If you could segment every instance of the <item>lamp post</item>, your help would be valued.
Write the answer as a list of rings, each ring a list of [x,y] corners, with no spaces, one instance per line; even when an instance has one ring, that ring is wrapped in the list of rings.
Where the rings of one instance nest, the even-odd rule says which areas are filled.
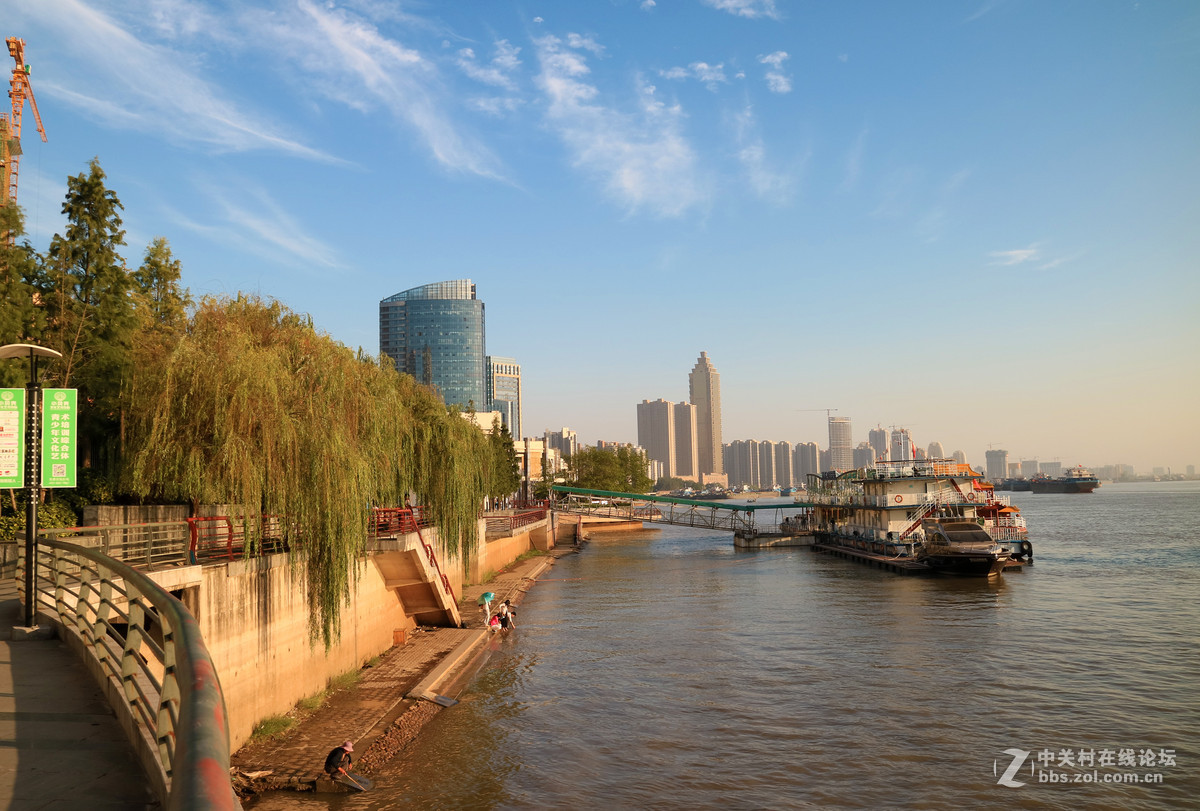
[[[30,379],[26,386],[24,481],[26,497],[25,590],[25,627],[33,628],[36,624],[36,565],[37,508],[40,491],[40,439],[41,388],[38,378],[37,358],[61,359],[62,354],[55,350],[30,344],[8,344],[0,347],[0,358],[17,358],[28,357],[30,365]]]

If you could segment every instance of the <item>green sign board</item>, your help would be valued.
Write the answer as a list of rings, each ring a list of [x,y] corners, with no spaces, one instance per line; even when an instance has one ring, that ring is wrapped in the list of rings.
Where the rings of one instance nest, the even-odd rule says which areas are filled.
[[[25,429],[25,388],[6,388],[0,390],[0,488],[24,488]]]
[[[77,390],[73,389],[44,389],[42,396],[42,461],[41,482],[44,488],[76,487]]]

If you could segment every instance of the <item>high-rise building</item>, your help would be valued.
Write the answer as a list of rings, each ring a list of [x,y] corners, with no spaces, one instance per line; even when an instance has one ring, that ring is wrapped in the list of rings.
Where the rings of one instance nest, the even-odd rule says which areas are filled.
[[[851,422],[850,417],[838,417],[828,416],[830,463],[830,469],[845,471],[854,468]]]
[[[380,352],[393,360],[399,370],[434,388],[448,404],[484,409],[486,402],[485,304],[476,298],[476,286],[468,279],[439,282],[413,288],[383,299],[379,305]]]
[[[862,442],[854,448],[853,454],[854,468],[870,468],[874,467],[876,459],[875,450],[868,442]]]
[[[1008,451],[1000,449],[989,449],[985,454],[986,464],[985,466],[986,478],[992,481],[1000,481],[1008,476]]]
[[[769,441],[758,442],[758,490],[768,490],[775,486],[775,470],[774,445]]]
[[[946,458],[943,444],[937,441],[933,441],[929,443],[927,451],[927,457],[930,459],[941,459]]]
[[[796,478],[798,482],[807,486],[807,477],[811,474],[815,475],[820,472],[819,448],[816,443],[799,443],[795,446],[794,457],[794,469]]]
[[[697,443],[699,458],[698,465],[700,474],[713,473],[723,473],[720,377],[705,352],[701,352],[700,356],[689,376],[689,396],[697,411]]]
[[[487,391],[488,409],[501,413],[502,421],[514,439],[522,438],[522,425],[521,412],[522,394],[521,367],[514,359],[495,356],[486,356],[487,376]]]
[[[828,449],[819,450],[819,466],[822,472],[832,471],[831,454]]]
[[[577,433],[567,427],[563,427],[559,432],[546,431],[544,437],[547,447],[558,450],[564,458],[571,458],[578,450],[578,438]]]
[[[744,441],[738,440],[725,446],[728,450],[724,455],[729,486],[739,488],[746,485],[755,490],[759,489],[760,477],[761,477],[759,443],[753,440]]]
[[[1039,470],[1039,462],[1035,459],[1030,460],[1020,460],[1020,466],[1021,476],[1025,478],[1031,478],[1037,474]]]
[[[673,403],[660,399],[653,402],[646,400],[637,405],[638,445],[646,449],[648,459],[661,463],[664,477],[675,477],[675,436]]]
[[[875,458],[877,461],[886,460],[888,457],[888,432],[880,426],[875,427],[877,428],[869,430],[868,441],[875,452]]]
[[[891,433],[891,443],[888,458],[892,461],[902,461],[913,460],[915,457],[915,449],[909,431],[903,428],[894,428]]]
[[[1056,478],[1062,476],[1062,465],[1061,461],[1052,461],[1050,462],[1043,462],[1039,464],[1039,473],[1050,478]]]
[[[961,450],[955,450],[952,455],[952,457],[956,463],[961,464],[966,464],[966,458],[965,453]]]
[[[782,488],[795,487],[795,479],[793,471],[793,455],[791,443],[786,441],[775,442],[775,483]]]
[[[699,481],[701,472],[698,465],[697,408],[693,403],[681,402],[673,405],[674,414],[675,450],[675,476],[692,480]]]

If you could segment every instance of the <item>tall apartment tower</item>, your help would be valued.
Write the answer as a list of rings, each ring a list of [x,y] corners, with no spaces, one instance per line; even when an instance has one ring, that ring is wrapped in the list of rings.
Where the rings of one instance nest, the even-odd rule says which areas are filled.
[[[908,429],[898,428],[891,431],[891,444],[888,458],[892,461],[904,461],[913,460],[915,457],[914,447]]]
[[[638,445],[646,449],[648,459],[661,463],[664,477],[672,477],[676,476],[675,459],[676,455],[675,446],[674,414],[673,403],[660,399],[653,402],[646,400],[637,405]]]
[[[480,411],[486,404],[485,304],[476,298],[476,286],[467,279],[434,283],[410,289],[381,300],[379,306],[380,352],[393,360],[399,370],[436,389],[447,404],[465,406],[472,404]]]
[[[775,442],[775,483],[782,488],[789,488],[795,486],[795,478],[793,474],[793,453],[791,443],[786,441]]]
[[[673,405],[674,414],[675,450],[675,476],[698,481],[702,470],[698,467],[700,455],[698,448],[698,409],[693,403],[680,402]]]
[[[855,468],[854,462],[852,438],[851,421],[850,417],[828,417],[830,464],[831,469],[843,471]]]
[[[697,441],[699,457],[699,473],[724,473],[722,454],[722,424],[719,374],[704,351],[700,356],[689,376],[689,396],[697,411]]]
[[[880,426],[870,430],[868,436],[868,442],[875,452],[875,457],[876,461],[886,460],[888,457],[888,432]]]
[[[578,437],[576,432],[567,427],[563,427],[560,432],[545,431],[544,440],[547,447],[555,449],[565,458],[573,457],[578,450]]]
[[[758,480],[758,490],[770,490],[777,483],[775,479],[775,448],[773,443],[769,441],[758,442],[758,465],[759,469]]]
[[[855,468],[870,468],[874,467],[876,459],[875,450],[868,442],[861,442],[853,451]]]
[[[942,459],[946,457],[943,445],[937,441],[933,441],[928,445],[927,452],[927,457],[930,459]]]
[[[807,475],[820,473],[819,458],[819,450],[816,443],[809,443],[800,443],[796,445],[794,455],[794,469],[796,478],[798,482],[807,486]]]
[[[1000,449],[986,451],[985,456],[986,462],[985,467],[987,479],[996,482],[1000,481],[1008,476],[1008,451]]]
[[[522,429],[521,406],[522,398],[521,367],[514,359],[495,356],[486,356],[487,376],[487,410],[500,412],[503,422],[514,439],[522,439]]]

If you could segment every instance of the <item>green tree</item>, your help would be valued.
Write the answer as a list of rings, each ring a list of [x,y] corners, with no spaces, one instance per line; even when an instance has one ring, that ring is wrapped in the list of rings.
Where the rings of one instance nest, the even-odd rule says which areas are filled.
[[[44,324],[44,314],[35,302],[35,289],[31,281],[37,278],[40,258],[27,243],[10,245],[0,238],[0,344],[19,343],[38,343]],[[0,235],[11,233],[16,238],[23,235],[23,215],[19,207],[11,205],[0,205]],[[28,364],[9,362],[0,364],[0,387],[19,387],[26,383],[28,375]]]
[[[148,246],[141,267],[132,275],[141,295],[140,309],[142,314],[143,327],[178,334],[186,327],[188,308],[193,304],[189,291],[180,285],[182,274],[181,263],[173,257],[168,241],[162,237],[155,237]]]
[[[499,418],[495,418],[489,438],[489,445],[491,449],[491,474],[489,479],[488,494],[493,499],[505,498],[517,492],[521,484],[519,463],[512,437],[508,429]]]
[[[577,487],[619,492],[644,493],[649,491],[652,483],[645,471],[646,465],[644,454],[630,447],[624,446],[614,450],[598,448],[580,448],[570,459],[570,470]]]
[[[138,322],[134,281],[117,249],[125,244],[120,212],[123,208],[117,196],[105,186],[105,175],[96,158],[89,163],[89,172],[68,179],[68,190],[62,210],[68,221],[65,235],[53,236],[41,277],[39,294],[47,312],[46,344],[62,353],[63,359],[50,367],[46,384],[80,389],[80,461],[113,470],[116,464],[123,389],[131,358],[130,352]]]

